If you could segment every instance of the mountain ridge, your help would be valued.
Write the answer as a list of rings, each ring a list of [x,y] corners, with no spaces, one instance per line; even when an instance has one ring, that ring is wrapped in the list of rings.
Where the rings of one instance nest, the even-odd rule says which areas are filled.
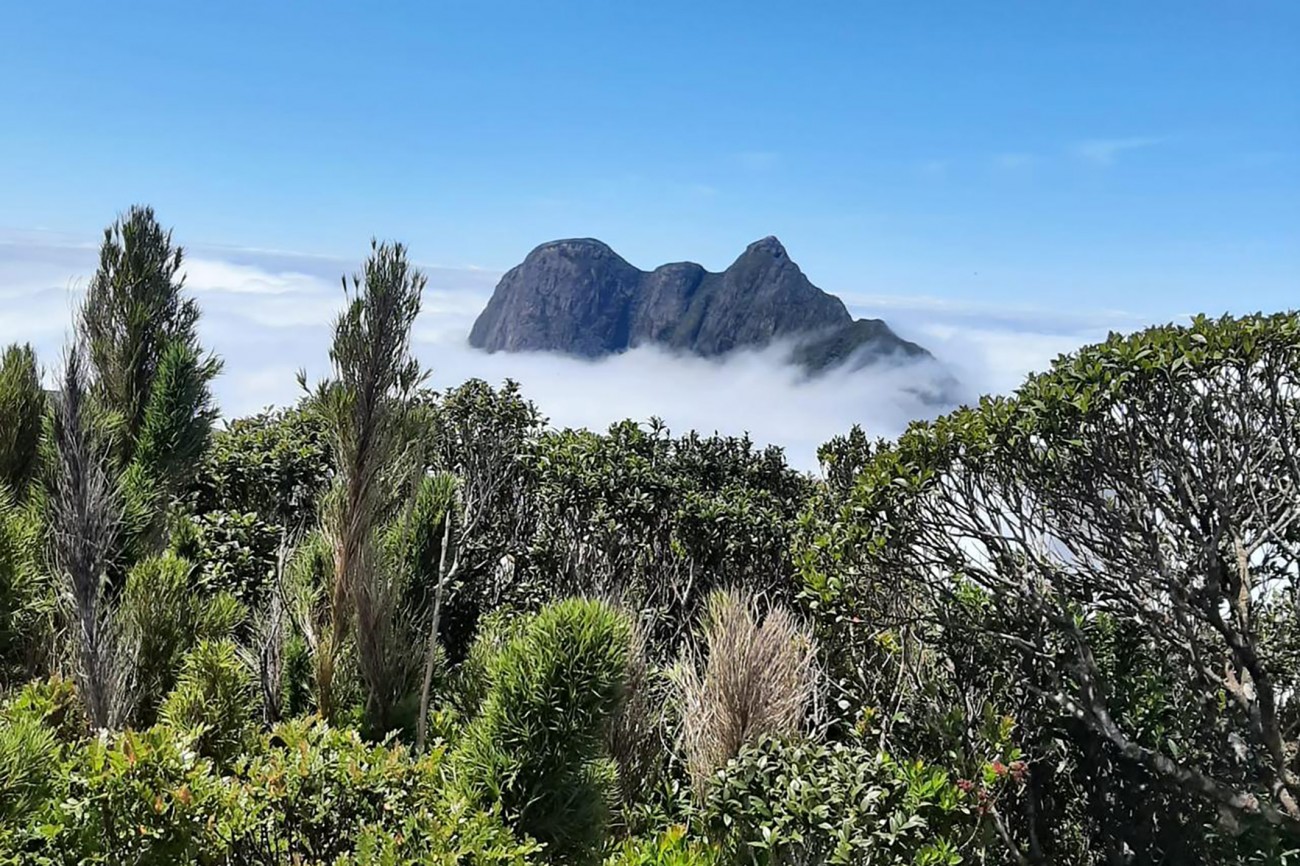
[[[550,351],[594,359],[649,343],[709,357],[786,340],[793,344],[790,360],[812,375],[847,364],[856,368],[892,355],[915,359],[931,357],[925,349],[896,335],[882,319],[854,319],[840,299],[813,285],[774,235],[755,241],[723,272],[710,272],[696,262],[671,262],[645,272],[630,264],[604,242],[594,238],[559,239],[540,244],[502,278],[470,331],[469,345],[491,352]]]

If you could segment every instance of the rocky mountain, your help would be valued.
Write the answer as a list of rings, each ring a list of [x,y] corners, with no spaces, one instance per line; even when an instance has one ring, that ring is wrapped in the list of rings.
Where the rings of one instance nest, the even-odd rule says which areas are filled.
[[[505,274],[469,334],[470,345],[489,351],[553,351],[594,358],[644,344],[654,344],[707,356],[718,356],[739,348],[760,347],[777,340],[788,340],[792,347],[791,360],[813,374],[849,363],[856,368],[884,357],[929,358],[927,350],[898,336],[881,319],[854,320],[840,300],[812,284],[774,236],[754,242],[721,274],[689,262],[666,264],[648,273],[637,269],[600,241],[592,239],[557,240],[537,247],[517,266]]]

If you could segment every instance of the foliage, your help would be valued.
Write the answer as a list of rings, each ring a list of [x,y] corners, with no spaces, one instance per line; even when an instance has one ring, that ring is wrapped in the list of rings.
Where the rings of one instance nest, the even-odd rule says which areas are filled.
[[[162,704],[159,715],[171,727],[192,732],[197,750],[223,767],[231,763],[247,744],[253,730],[253,691],[251,677],[237,655],[235,645],[230,640],[201,640],[184,658],[175,687]]]
[[[794,584],[789,552],[790,530],[808,492],[808,480],[787,466],[778,448],[758,449],[746,438],[686,436],[674,439],[657,420],[646,427],[629,422],[613,425],[605,436],[580,430],[551,433],[540,438],[537,457],[536,528],[529,557],[532,570],[558,593],[618,593],[631,608],[650,612],[651,653],[660,659],[674,654],[713,589],[736,585],[778,599],[792,595]]]
[[[54,605],[53,588],[43,567],[42,556],[44,525],[38,505],[31,501],[19,505],[10,490],[0,484],[0,678],[7,679],[33,674],[46,659],[52,637]]]
[[[56,675],[44,680],[33,680],[19,689],[5,702],[0,710],[0,720],[11,721],[22,718],[34,719],[53,731],[62,743],[72,743],[86,734],[84,711],[79,702],[73,683]]]
[[[319,724],[295,723],[277,727],[223,776],[193,748],[188,735],[163,726],[84,742],[61,761],[57,746],[30,730],[22,735],[6,723],[0,727],[0,755],[17,736],[28,735],[27,751],[47,760],[33,785],[0,794],[6,805],[20,802],[11,796],[23,793],[28,823],[0,824],[0,862],[106,864],[122,863],[359,864],[438,863],[527,864],[538,846],[527,840],[516,840],[492,812],[478,811],[446,793],[441,751],[414,758],[401,745],[364,743],[356,734]]]
[[[569,600],[543,608],[520,635],[511,640],[489,664],[490,685],[482,710],[461,739],[454,755],[459,784],[474,803],[500,802],[505,817],[522,832],[546,844],[546,856],[561,862],[590,861],[597,856],[605,831],[614,769],[601,755],[604,730],[621,700],[631,629],[625,617],[607,605],[593,601]]]
[[[138,659],[135,671],[136,721],[145,727],[151,724],[163,699],[174,687],[186,653],[200,641],[206,639],[216,640],[230,636],[243,619],[243,610],[230,596],[211,595],[198,586],[196,570],[192,563],[171,553],[140,561],[130,570],[123,593],[119,613],[128,641],[135,647]]]
[[[170,345],[193,349],[197,344],[198,306],[194,300],[181,297],[183,249],[172,244],[171,232],[162,228],[150,207],[134,206],[105,230],[98,267],[90,282],[79,323],[104,406],[116,415],[121,434],[118,440],[122,465],[130,461],[145,422],[156,379]]]
[[[438,581],[444,596],[437,637],[452,661],[462,660],[475,634],[479,617],[501,606],[527,609],[554,597],[531,581],[523,580],[518,563],[526,558],[527,541],[532,531],[531,459],[542,420],[535,406],[521,396],[517,383],[508,380],[498,389],[480,380],[471,380],[442,394],[423,393],[422,418],[427,445],[425,458],[430,469],[456,478],[458,506],[450,530],[447,568]]]
[[[215,434],[195,484],[194,511],[199,514],[217,512],[258,515],[264,523],[294,531],[315,526],[317,505],[333,474],[333,457],[319,414],[308,401],[293,408],[269,411],[231,421]]]
[[[213,427],[212,381],[221,366],[197,344],[198,305],[183,295],[182,254],[148,208],[132,208],[109,228],[57,389],[46,395],[30,347],[9,347],[0,370],[0,864],[217,863],[741,863],[1274,864],[1300,862],[1300,497],[1300,316],[1205,319],[1118,336],[1063,357],[1019,388],[874,442],[857,426],[820,449],[821,478],[806,477],[746,437],[674,435],[657,419],[594,431],[552,429],[512,381],[427,391],[410,340],[425,280],[400,244],[374,244],[363,272],[345,283],[327,378],[296,406]]]
[[[837,527],[815,539],[819,593],[837,595],[829,568],[873,583],[886,577],[942,625],[931,646],[985,646],[984,660],[998,670],[1034,725],[1025,727],[1027,748],[1075,755],[1100,851],[1132,849],[1189,857],[1184,841],[1217,837],[1215,812],[1226,834],[1300,836],[1300,807],[1293,768],[1296,607],[1295,498],[1300,402],[1300,323],[1294,315],[1207,319],[1120,336],[1064,357],[1009,398],[989,398],[931,423],[916,423],[899,441],[876,449],[841,508]],[[1044,851],[1059,826],[1067,779],[1044,769],[1031,788],[1015,834],[1030,852]],[[1152,786],[1172,799],[1153,810]],[[963,614],[974,597],[984,616]],[[1113,635],[1126,636],[1118,654]]]
[[[674,826],[655,838],[628,840],[616,849],[605,861],[605,866],[720,866],[723,862],[720,850],[707,843],[691,840],[684,826]]]
[[[265,602],[271,589],[279,557],[282,535],[275,527],[263,521],[256,512],[241,512],[216,510],[185,518],[188,524],[183,552],[200,565],[197,582],[209,591],[227,591],[245,603],[254,604]]]
[[[50,562],[58,582],[64,617],[73,645],[73,667],[78,689],[93,725],[99,728],[115,728],[129,714],[129,660],[111,604],[108,585],[115,558],[121,509],[119,492],[110,479],[107,450],[97,430],[95,415],[90,405],[87,376],[81,351],[75,347],[67,356],[60,396],[53,412],[51,427],[53,459],[49,497]]]
[[[30,344],[12,344],[5,349],[0,359],[0,486],[7,486],[21,498],[38,474],[42,425],[46,404],[46,396],[41,384],[35,353]]]
[[[208,446],[217,412],[207,385],[220,371],[220,363],[211,357],[203,358],[195,346],[171,341],[164,347],[154,374],[134,450],[134,460],[167,495],[178,496],[187,489]]]
[[[404,651],[408,638],[400,619],[401,581],[379,547],[379,528],[395,514],[413,467],[408,462],[412,429],[408,421],[413,395],[424,375],[410,351],[411,328],[418,313],[426,278],[411,265],[404,246],[374,242],[363,273],[353,276],[346,307],[336,320],[330,356],[335,377],[320,384],[314,395],[339,469],[336,484],[323,515],[323,525],[333,549],[334,563],[328,609],[329,652],[336,653],[355,623],[355,644],[358,667],[365,685],[367,718],[375,730],[389,730],[397,699],[406,691],[404,680],[413,670]],[[328,719],[337,711],[331,681],[318,683],[319,708]]]
[[[16,718],[5,718],[0,724],[0,827],[16,827],[33,818],[55,794],[57,775],[50,772],[52,767],[57,766],[60,756],[60,747],[55,733],[40,720],[27,715],[20,715]],[[0,829],[0,839],[6,831]]]
[[[961,787],[942,770],[917,761],[900,762],[851,744],[824,745],[769,740],[745,749],[718,773],[704,806],[705,821],[735,863],[922,864],[933,866],[963,862],[962,851],[979,837],[978,813],[988,808],[993,789],[1010,782],[1008,772],[990,767],[980,785],[967,782]]]

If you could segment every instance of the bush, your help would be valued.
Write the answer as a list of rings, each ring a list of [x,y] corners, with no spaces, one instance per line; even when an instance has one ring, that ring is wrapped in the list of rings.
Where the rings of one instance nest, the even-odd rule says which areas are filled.
[[[526,633],[534,615],[509,609],[501,609],[484,616],[479,622],[477,632],[461,664],[456,668],[451,691],[450,700],[457,712],[470,720],[478,715],[487,697],[491,683],[491,670],[495,659],[512,641]]]
[[[42,568],[41,549],[44,528],[38,508],[34,503],[19,504],[10,490],[0,483],[0,683],[12,679],[20,681],[39,669],[39,662],[45,654],[51,636],[55,601],[53,589]]]
[[[703,812],[710,829],[734,862],[755,864],[812,863],[845,864],[955,864],[963,861],[957,843],[972,841],[978,828],[978,815],[998,785],[1007,783],[1009,772],[990,769],[989,787],[972,786],[968,793],[941,770],[916,762],[901,762],[852,744],[823,745],[769,740],[745,749],[722,769],[708,793]]]
[[[213,591],[228,591],[245,603],[252,604],[264,601],[269,586],[275,574],[280,543],[280,533],[275,527],[267,523],[254,512],[213,511],[189,518],[195,559],[200,564],[200,577],[203,585]]]
[[[525,863],[536,844],[517,841],[493,813],[472,809],[464,799],[448,795],[443,776],[444,753],[440,747],[414,759],[404,746],[389,743],[367,744],[353,731],[332,728],[323,723],[293,722],[279,725],[267,739],[266,753],[243,763],[237,771],[250,793],[262,799],[257,806],[264,837],[273,840],[270,850],[245,852],[249,856],[273,857],[290,851],[310,862],[377,864],[422,862],[473,863]]]
[[[30,682],[15,693],[5,704],[0,713],[0,722],[25,718],[34,719],[53,731],[61,742],[71,744],[87,734],[86,720],[73,683],[56,675],[46,680]]]
[[[316,521],[316,505],[332,474],[333,460],[319,415],[307,407],[272,411],[230,422],[226,429],[215,434],[196,485],[196,512],[214,511],[257,512],[264,521],[293,529],[312,526]]]
[[[137,648],[136,688],[137,696],[136,720],[142,727],[152,724],[163,699],[174,687],[185,655],[199,640],[227,638],[245,615],[242,607],[228,595],[206,596],[196,584],[196,569],[190,561],[170,553],[147,558],[135,565],[128,574],[121,610],[127,635]]]
[[[500,802],[505,815],[518,829],[546,844],[547,857],[561,862],[584,862],[599,856],[617,771],[600,753],[607,726],[621,699],[630,638],[630,625],[623,615],[604,603],[576,599],[553,604],[537,614],[524,633],[511,640],[489,664],[489,689],[479,717],[472,722],[456,749],[455,762],[459,783],[472,802],[483,804]]]
[[[719,849],[701,841],[690,841],[684,827],[674,826],[658,837],[650,839],[628,840],[605,860],[605,866],[721,866],[723,859]]]
[[[254,691],[250,673],[237,657],[235,645],[229,640],[203,640],[185,657],[176,686],[161,707],[160,716],[172,727],[193,731],[198,752],[227,766],[247,744],[251,736],[254,720]]]
[[[195,749],[191,734],[164,726],[84,741],[62,761],[58,747],[36,718],[24,718],[18,725],[6,718],[0,729],[0,863],[99,866],[114,864],[357,864],[453,863],[526,865],[540,846],[528,839],[516,839],[494,811],[477,810],[447,790],[442,749],[414,758],[402,745],[364,743],[354,731],[336,730],[322,723],[287,723],[263,738],[224,775]]]
[[[55,733],[40,717],[28,714],[22,714],[0,721],[0,828],[17,827],[29,821],[54,797],[58,776],[50,770],[58,765],[60,758],[60,745]]]
[[[228,848],[224,833],[227,821],[223,804],[228,790],[209,762],[192,752],[189,740],[166,728],[160,726],[143,732],[127,731],[115,737],[103,736],[89,740],[73,752],[59,774],[65,778],[66,795],[52,803],[46,824],[28,827],[10,843],[16,863],[74,863],[95,866],[125,863],[154,864],[221,862]]]

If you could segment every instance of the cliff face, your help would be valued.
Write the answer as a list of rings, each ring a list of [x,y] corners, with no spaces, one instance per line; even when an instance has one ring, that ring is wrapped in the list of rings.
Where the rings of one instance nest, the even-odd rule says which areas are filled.
[[[754,243],[723,273],[711,273],[695,263],[666,264],[648,273],[635,268],[602,242],[591,239],[560,240],[539,246],[504,276],[470,332],[470,345],[490,351],[554,351],[594,358],[644,344],[654,344],[714,357],[738,348],[761,347],[777,339],[789,339],[795,346],[792,360],[814,373],[847,363],[859,365],[884,355],[929,356],[923,348],[897,337],[882,320],[853,320],[841,301],[812,285],[775,237],[768,237]]]

